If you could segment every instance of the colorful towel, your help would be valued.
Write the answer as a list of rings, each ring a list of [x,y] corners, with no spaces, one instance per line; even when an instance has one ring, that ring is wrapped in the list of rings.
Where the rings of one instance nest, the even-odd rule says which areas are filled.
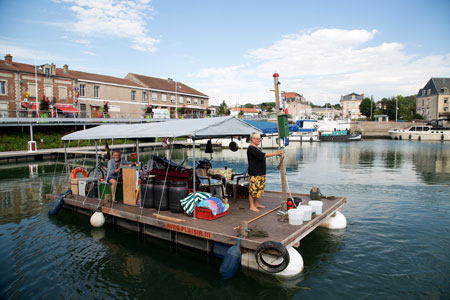
[[[224,208],[224,204],[223,204],[222,200],[216,197],[210,197],[207,199],[212,201],[217,205],[218,209],[218,213],[220,214],[226,211]]]
[[[186,214],[190,216],[193,213],[195,205],[200,201],[208,198],[212,196],[210,193],[202,192],[196,192],[195,194],[192,192],[186,197],[181,200],[180,201],[181,205],[183,208]]]
[[[206,200],[201,200],[197,205],[197,207],[201,207],[209,209],[213,215],[214,216],[218,215],[217,214],[217,205],[215,205],[214,201],[205,199]]]

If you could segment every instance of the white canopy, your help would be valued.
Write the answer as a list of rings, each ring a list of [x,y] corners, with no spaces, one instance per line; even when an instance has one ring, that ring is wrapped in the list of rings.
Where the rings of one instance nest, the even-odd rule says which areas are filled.
[[[194,119],[174,120],[169,120],[165,122],[157,122],[138,124],[119,124],[102,125],[85,130],[75,132],[64,136],[62,140],[66,141],[75,140],[119,139],[132,139],[143,138],[190,137],[194,139],[199,139],[238,136],[248,136],[253,132],[263,133],[260,130],[235,117],[217,117],[215,118]]]

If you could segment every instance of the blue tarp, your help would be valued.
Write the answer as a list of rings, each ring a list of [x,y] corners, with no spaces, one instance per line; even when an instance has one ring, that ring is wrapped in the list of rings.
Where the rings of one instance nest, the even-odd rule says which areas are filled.
[[[269,134],[278,133],[277,124],[272,122],[262,121],[244,120],[244,121],[252,126],[257,128],[261,130],[264,134]],[[317,130],[314,128],[299,128],[299,122],[298,120],[296,125],[293,125],[289,124],[289,131],[292,132],[314,132]]]

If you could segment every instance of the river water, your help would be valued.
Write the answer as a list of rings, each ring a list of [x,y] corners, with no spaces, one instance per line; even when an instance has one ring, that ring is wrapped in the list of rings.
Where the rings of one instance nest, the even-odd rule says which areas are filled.
[[[0,299],[304,299],[450,299],[450,144],[383,140],[370,140],[349,143],[315,143],[291,144],[286,157],[287,175],[291,192],[308,193],[312,186],[317,185],[323,194],[348,197],[343,212],[349,224],[345,230],[333,231],[319,228],[302,240],[299,249],[305,263],[304,274],[290,281],[240,268],[234,278],[224,282],[219,279],[220,259],[205,254],[109,225],[93,230],[87,217],[63,210],[55,218],[48,218],[47,211],[52,203],[44,198],[62,179],[63,165],[55,161],[38,162],[34,168],[28,163],[0,164]],[[226,166],[238,171],[246,170],[246,155],[244,150],[234,153],[228,150],[214,152],[213,167]],[[268,160],[268,190],[280,190],[280,178],[275,157]],[[192,150],[176,149],[172,155],[178,161],[192,154]],[[209,157],[197,150],[197,156]]]

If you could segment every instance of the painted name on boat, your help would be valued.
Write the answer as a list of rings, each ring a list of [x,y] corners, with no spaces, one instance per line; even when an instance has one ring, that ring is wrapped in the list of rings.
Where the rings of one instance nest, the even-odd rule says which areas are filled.
[[[196,236],[204,238],[211,239],[212,235],[211,232],[201,230],[197,229],[194,229],[190,227],[180,225],[172,224],[166,224],[166,229],[172,230],[180,232],[185,233]]]

